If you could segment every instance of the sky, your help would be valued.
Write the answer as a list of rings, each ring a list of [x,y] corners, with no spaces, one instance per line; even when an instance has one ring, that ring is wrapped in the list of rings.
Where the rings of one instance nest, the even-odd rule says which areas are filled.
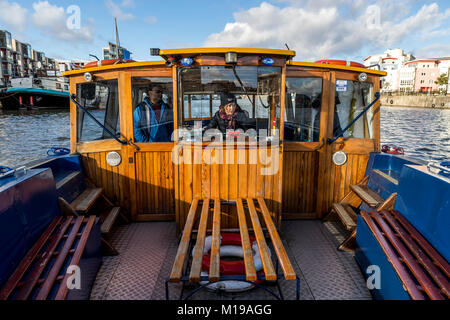
[[[297,51],[294,60],[311,61],[328,58],[360,61],[373,54],[381,53],[388,49],[401,48],[419,58],[450,56],[450,1],[386,0],[268,0],[264,1],[246,0],[204,0],[188,1],[124,0],[56,1],[26,0],[22,1],[0,0],[0,28],[11,32],[14,39],[31,44],[36,51],[42,51],[49,57],[59,59],[75,59],[90,60],[89,53],[101,57],[102,48],[110,41],[114,42],[114,16],[118,19],[120,44],[132,52],[132,58],[139,61],[158,59],[150,56],[149,49],[155,47],[163,49],[201,47],[252,47],[285,49],[287,44],[290,49]]]

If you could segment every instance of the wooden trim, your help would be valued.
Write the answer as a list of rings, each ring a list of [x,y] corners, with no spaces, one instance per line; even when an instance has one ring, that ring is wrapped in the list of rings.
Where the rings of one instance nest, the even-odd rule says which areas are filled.
[[[49,272],[46,279],[43,284],[39,292],[36,297],[36,300],[45,300],[50,292],[51,289],[56,279],[60,272],[68,253],[72,246],[77,236],[79,230],[83,222],[83,217],[78,217],[75,222],[67,239],[63,247],[60,251],[60,253],[56,259]]]
[[[161,61],[154,61],[136,62],[120,64],[112,65],[97,67],[84,68],[76,70],[67,71],[63,73],[63,77],[78,75],[83,74],[86,72],[98,72],[118,69],[133,68],[147,67],[158,66],[162,66],[166,65],[164,60]]]
[[[256,210],[254,203],[252,198],[247,198],[247,202],[250,216],[258,247],[262,262],[266,280],[273,281],[277,280],[277,276],[270,257],[268,251],[269,250],[266,242]]]
[[[389,260],[405,287],[407,291],[413,299],[423,300],[424,296],[420,290],[417,287],[415,283],[411,278],[408,273],[406,269],[384,237],[374,222],[374,218],[371,214],[379,214],[374,212],[370,213],[364,211],[360,213],[362,217],[369,227],[369,228],[379,243],[386,256]]]
[[[201,273],[203,257],[204,246],[208,217],[209,213],[210,199],[206,197],[203,201],[201,216],[198,229],[197,238],[195,246],[193,250],[192,258],[192,262],[189,279],[192,282],[199,282]]]
[[[253,257],[252,246],[251,248],[249,237],[247,225],[242,200],[241,198],[238,198],[236,202],[237,206],[240,234],[241,236],[242,248],[244,256],[244,261],[246,273],[246,281],[253,281],[257,280],[257,276],[254,264]]]
[[[174,135],[174,142],[178,142],[178,133],[177,135],[179,125],[178,124],[178,95],[179,95],[178,88],[178,84],[177,69],[174,65],[172,68],[172,77],[173,89],[172,93],[173,97],[172,96],[173,106],[173,113]],[[184,112],[182,116],[184,117]]]
[[[77,107],[75,103],[71,100],[70,101],[70,145],[71,153],[75,153],[76,151],[77,145],[76,147],[77,141]],[[71,80],[70,85],[70,95],[74,94],[76,95],[77,94],[76,89],[76,82]]]
[[[135,151],[138,153],[143,152],[171,152],[173,149],[175,145],[173,142],[150,142],[148,143],[135,143],[140,149],[139,151]]]
[[[290,262],[288,256],[282,243],[279,235],[272,220],[269,212],[265,203],[264,198],[258,197],[257,199],[262,212],[263,217],[271,239],[272,243],[277,255],[282,269],[286,280],[296,280],[296,275],[291,263]]]
[[[379,76],[386,76],[388,72],[357,67],[345,66],[329,64],[315,63],[308,62],[292,61],[288,61],[287,63],[289,67],[290,66],[311,67],[324,69],[326,71],[330,69],[337,70],[341,70],[353,72],[357,72],[359,73],[364,72],[368,74],[371,74]]]
[[[96,220],[96,216],[89,216],[88,220],[80,238],[75,252],[71,260],[69,265],[76,265],[78,266],[85,249],[88,240],[92,229]],[[65,273],[55,297],[55,300],[64,300],[68,293],[69,289],[66,284],[68,279],[72,274]],[[83,220],[83,218],[80,219]]]
[[[315,148],[316,149],[323,143],[319,142],[286,142],[285,140],[283,151],[286,152],[316,152]]]
[[[80,153],[94,153],[112,151],[118,151],[122,149],[122,144],[113,139],[107,139],[99,141],[80,142],[76,144],[76,151]]]
[[[191,233],[194,224],[196,212],[199,200],[195,198],[192,202],[183,232],[178,248],[176,256],[172,270],[170,276],[170,282],[179,282],[182,276],[183,267],[186,259],[187,252],[189,248]]]
[[[214,202],[213,225],[212,230],[211,256],[210,258],[209,281],[212,282],[216,282],[220,280],[220,228],[221,212],[221,208],[220,199],[216,198]]]

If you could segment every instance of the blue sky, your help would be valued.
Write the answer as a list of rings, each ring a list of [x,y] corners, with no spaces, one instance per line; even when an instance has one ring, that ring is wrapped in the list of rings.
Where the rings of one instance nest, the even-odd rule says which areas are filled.
[[[149,47],[169,48],[215,46],[236,46],[284,48],[284,42],[297,52],[296,60],[312,61],[324,58],[337,58],[361,61],[370,54],[379,53],[389,48],[402,48],[418,57],[450,56],[450,1],[384,0],[277,0],[256,1],[252,0],[166,1],[116,0],[84,1],[29,0],[25,1],[0,0],[0,28],[9,30],[14,38],[31,44],[36,50],[44,51],[48,57],[71,59],[89,59],[89,53],[101,56],[101,48],[114,39],[114,29],[113,16],[118,16],[118,21],[121,45],[133,52],[133,58],[137,60],[150,60]],[[66,9],[72,5],[78,5],[81,13],[80,29],[70,30],[64,25],[68,16]]]

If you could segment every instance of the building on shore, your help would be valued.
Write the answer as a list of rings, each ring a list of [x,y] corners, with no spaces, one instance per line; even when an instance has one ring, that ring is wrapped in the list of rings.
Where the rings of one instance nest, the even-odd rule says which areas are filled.
[[[6,30],[0,30],[0,87],[11,86],[11,80],[15,78],[57,77],[61,77],[63,72],[81,68],[90,61],[82,60],[60,60],[47,57],[45,53],[32,48],[30,44],[21,42],[13,38],[10,32]]]
[[[372,55],[364,59],[364,66],[375,69],[379,69],[387,72],[386,76],[382,78],[382,85],[381,92],[390,92],[399,90],[400,82],[400,74],[399,70],[403,67],[405,63],[416,59],[411,53],[404,52],[404,50],[398,48],[396,49],[387,49],[384,53],[380,54]]]
[[[382,78],[382,92],[437,92],[450,93],[450,83],[440,85],[436,82],[441,75],[450,76],[450,57],[438,58],[416,59],[412,54],[406,53],[401,49],[389,49],[383,53],[370,56],[364,60],[364,65],[370,68],[379,69],[387,72],[386,76]]]
[[[116,44],[109,42],[108,47],[104,47],[102,50],[104,60],[111,59],[118,59],[119,57]],[[121,46],[119,46],[119,53],[122,59],[131,59],[131,52],[125,48]]]

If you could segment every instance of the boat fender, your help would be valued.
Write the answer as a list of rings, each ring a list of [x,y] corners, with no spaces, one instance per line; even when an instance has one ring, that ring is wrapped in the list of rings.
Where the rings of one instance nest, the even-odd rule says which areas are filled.
[[[393,100],[390,100],[390,104],[393,104]]]
[[[14,170],[6,166],[0,166],[0,179],[12,176],[15,172]]]
[[[47,151],[47,155],[50,156],[61,156],[66,155],[70,153],[70,149],[61,147],[52,147]]]
[[[404,155],[404,149],[401,147],[385,145],[383,145],[381,149],[382,152],[384,153],[391,154]]]
[[[109,65],[114,65],[120,63],[124,63],[135,62],[135,60],[129,59],[104,59],[106,60],[102,60],[90,62],[85,65],[84,64],[84,68],[97,67]]]
[[[0,174],[3,174],[12,170],[11,168],[4,166],[0,166]]]
[[[435,108],[435,104],[432,104],[432,108]]]

